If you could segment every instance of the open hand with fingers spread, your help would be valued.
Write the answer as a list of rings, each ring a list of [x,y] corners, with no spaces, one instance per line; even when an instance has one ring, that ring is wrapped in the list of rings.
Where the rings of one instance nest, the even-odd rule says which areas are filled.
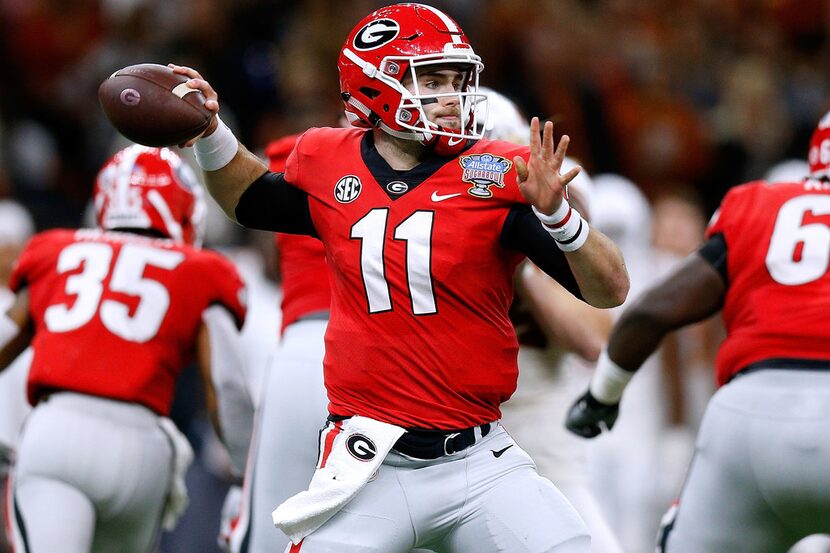
[[[522,158],[517,156],[513,159],[517,171],[519,188],[525,199],[540,212],[546,215],[551,215],[557,210],[565,197],[567,184],[573,180],[579,173],[581,168],[576,166],[562,176],[559,172],[566,154],[569,137],[564,135],[554,150],[553,123],[549,121],[545,123],[542,137],[540,137],[540,122],[538,117],[534,117],[531,121],[530,128],[530,156],[527,162]]]

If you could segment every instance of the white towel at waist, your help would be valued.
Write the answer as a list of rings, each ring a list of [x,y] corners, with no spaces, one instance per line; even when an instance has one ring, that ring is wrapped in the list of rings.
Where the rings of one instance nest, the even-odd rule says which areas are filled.
[[[273,523],[286,534],[295,544],[321,526],[352,500],[378,469],[392,447],[404,432],[403,428],[364,417],[354,416],[344,422],[341,430],[334,440],[330,454],[320,463],[324,466],[316,470],[308,489],[288,499],[272,512]]]

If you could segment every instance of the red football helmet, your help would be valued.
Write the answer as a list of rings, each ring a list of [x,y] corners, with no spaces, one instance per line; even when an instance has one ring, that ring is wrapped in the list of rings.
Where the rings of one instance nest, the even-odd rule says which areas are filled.
[[[380,129],[395,137],[416,141],[434,148],[437,153],[447,155],[461,150],[468,139],[480,139],[483,131],[476,124],[476,103],[486,102],[487,96],[477,91],[479,74],[483,67],[480,57],[475,54],[463,31],[453,19],[435,8],[420,4],[397,4],[379,9],[362,20],[349,35],[341,51],[338,63],[341,92],[347,116],[353,125]],[[465,73],[464,81],[458,92],[434,94],[418,89],[417,71],[424,67],[445,65],[460,67]],[[457,97],[462,125],[456,130],[443,127],[428,120],[423,106],[443,97]],[[414,91],[410,91],[402,83],[407,76],[411,77]]]
[[[830,111],[822,117],[812,136],[809,149],[808,158],[810,174],[810,178],[825,178],[830,179]]]
[[[98,227],[108,230],[152,229],[175,241],[199,246],[202,239],[206,210],[201,187],[193,171],[178,155],[168,148],[155,148],[133,145],[118,152],[101,168],[96,180],[93,199]]]

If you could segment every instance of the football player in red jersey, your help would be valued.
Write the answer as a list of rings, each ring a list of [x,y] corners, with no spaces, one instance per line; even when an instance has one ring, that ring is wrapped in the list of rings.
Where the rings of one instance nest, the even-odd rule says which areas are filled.
[[[649,289],[624,313],[614,328],[588,391],[571,407],[566,426],[582,436],[593,437],[615,425],[621,395],[629,379],[669,331],[704,319],[721,309],[727,333],[716,360],[716,379],[720,388],[710,401],[699,432],[695,455],[677,506],[666,516],[658,547],[667,553],[783,552],[805,535],[830,532],[830,449],[826,440],[830,432],[830,184],[830,112],[821,121],[812,138],[809,155],[810,174],[800,181],[773,183],[758,180],[729,190],[707,229],[707,243],[662,282]]]
[[[245,318],[244,286],[233,265],[218,254],[197,248],[205,207],[194,173],[172,150],[131,146],[117,153],[99,172],[93,196],[99,229],[54,230],[35,235],[18,258],[9,287],[17,293],[14,305],[0,319],[0,367],[5,367],[30,341],[35,351],[27,384],[28,399],[34,407],[20,436],[12,475],[9,508],[15,550],[33,553],[146,552],[154,549],[162,526],[171,527],[187,502],[182,480],[193,451],[168,418],[178,374],[194,359],[200,365],[212,418],[239,470],[243,464],[251,429],[252,407],[242,380],[237,331]]]
[[[508,316],[515,267],[526,256],[595,306],[618,306],[626,296],[629,281],[619,251],[603,234],[591,229],[565,199],[565,187],[579,169],[559,175],[568,140],[564,136],[555,150],[551,123],[546,124],[541,138],[538,118],[532,121],[530,147],[484,140],[475,125],[474,104],[485,97],[475,90],[482,65],[459,26],[444,13],[423,4],[397,4],[369,14],[349,35],[340,56],[341,94],[355,129],[310,129],[298,141],[283,173],[271,173],[215,117],[204,138],[192,141],[212,194],[229,215],[248,227],[319,236],[325,247],[332,290],[331,316],[325,338],[324,376],[329,400],[330,423],[321,435],[321,456],[309,489],[282,504],[273,514],[274,521],[292,540],[291,552],[351,551],[406,552],[417,546],[442,551],[588,552],[591,542],[583,522],[555,487],[536,473],[532,461],[498,424],[499,406],[515,389],[517,340]],[[208,109],[219,111],[216,91],[191,68],[172,66],[206,95]]]
[[[235,505],[226,505],[235,518],[228,521],[219,542],[233,553],[267,553],[284,550],[288,542],[286,536],[275,527],[271,520],[271,511],[284,500],[306,489],[313,474],[318,450],[317,435],[327,413],[327,400],[323,379],[324,333],[328,322],[331,297],[325,253],[322,243],[315,238],[293,234],[275,233],[282,290],[282,322],[280,342],[267,370],[258,408],[257,422],[240,501]],[[286,161],[300,135],[290,135],[274,141],[265,150],[271,171],[284,171]]]

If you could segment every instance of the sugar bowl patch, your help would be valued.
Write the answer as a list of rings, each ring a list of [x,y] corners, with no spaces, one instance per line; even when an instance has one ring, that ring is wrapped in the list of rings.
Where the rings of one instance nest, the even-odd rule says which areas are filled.
[[[503,157],[487,153],[461,156],[459,161],[463,170],[462,181],[471,183],[473,185],[467,190],[470,195],[481,198],[490,198],[493,194],[489,187],[494,185],[500,188],[504,188],[504,177],[512,167],[513,162]]]

